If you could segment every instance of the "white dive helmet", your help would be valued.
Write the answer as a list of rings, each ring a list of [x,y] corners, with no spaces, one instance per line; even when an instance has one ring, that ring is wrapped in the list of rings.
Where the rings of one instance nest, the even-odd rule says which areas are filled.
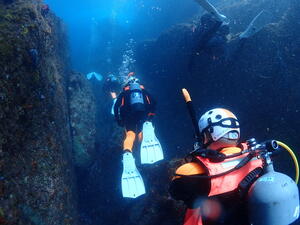
[[[223,137],[230,139],[235,140],[239,139],[240,135],[240,132],[239,123],[236,117],[233,113],[226,109],[222,108],[216,108],[208,111],[204,114],[201,117],[198,124],[200,131],[202,134],[206,133],[210,134],[211,137],[213,141],[216,141]]]

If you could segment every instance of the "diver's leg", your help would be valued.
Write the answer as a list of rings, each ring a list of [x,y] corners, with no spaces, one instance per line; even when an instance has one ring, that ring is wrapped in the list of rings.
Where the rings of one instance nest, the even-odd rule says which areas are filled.
[[[228,54],[227,61],[232,64],[235,63],[236,60],[239,56],[248,38],[252,36],[259,31],[267,24],[271,22],[271,14],[263,10],[258,14],[256,15],[250,23],[245,31],[240,34],[237,38],[231,41],[230,41]]]
[[[264,25],[268,22],[261,20],[264,20],[268,14],[264,12],[266,11],[262,11],[257,15],[255,16],[248,26],[246,30],[241,33],[238,37],[234,39],[229,42],[228,47],[227,61],[232,64],[234,64],[236,60],[239,56],[248,38],[252,36],[264,27]]]
[[[271,17],[270,13],[265,12],[267,11],[262,10],[260,13],[255,16],[248,26],[246,30],[239,35],[240,40],[241,39],[245,39],[250,37],[262,29],[267,23],[271,22]]]
[[[126,136],[123,143],[123,151],[128,151],[132,152],[135,139],[136,135],[135,132],[134,132],[131,130],[126,130]]]
[[[134,143],[136,135],[133,128],[129,126],[129,128],[127,125],[126,130],[126,137],[124,141],[123,148],[123,171],[121,181],[122,191],[123,197],[131,198],[135,198],[146,193],[144,183],[142,177],[137,168],[135,163],[135,159],[132,153]],[[130,126],[136,126],[131,123]]]
[[[123,144],[123,149],[124,151],[127,150],[131,152],[133,151],[135,140],[138,132],[136,131],[137,123],[136,119],[134,115],[131,114],[124,118],[124,123],[126,135]]]
[[[136,132],[138,135],[138,139],[140,143],[142,140],[143,134],[142,130],[143,132],[143,125],[146,120],[147,115],[144,112],[139,115],[137,115],[137,118],[139,118],[137,124],[136,128]]]
[[[198,3],[209,13],[213,15],[218,21],[228,24],[229,22],[226,16],[221,14],[213,5],[206,0],[194,0]]]
[[[113,101],[111,109],[111,114],[114,115],[114,107],[117,100],[117,96],[116,92],[110,92],[111,96]]]

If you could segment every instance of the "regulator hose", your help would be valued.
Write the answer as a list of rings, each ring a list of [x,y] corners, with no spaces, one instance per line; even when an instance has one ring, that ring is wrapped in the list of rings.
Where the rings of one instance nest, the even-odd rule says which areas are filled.
[[[282,142],[278,141],[276,141],[278,144],[280,146],[286,150],[287,150],[290,155],[292,158],[295,166],[296,174],[295,179],[295,183],[298,184],[299,178],[299,164],[296,156],[292,150],[292,149],[287,146],[287,145]]]

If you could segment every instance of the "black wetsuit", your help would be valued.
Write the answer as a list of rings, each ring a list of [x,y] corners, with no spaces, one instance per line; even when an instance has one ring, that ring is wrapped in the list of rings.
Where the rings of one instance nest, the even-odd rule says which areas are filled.
[[[137,109],[131,105],[130,100],[130,95],[132,91],[130,89],[127,85],[119,95],[115,104],[114,108],[114,112],[115,118],[118,123],[120,126],[124,126],[127,131],[132,131],[136,133],[142,132],[142,128],[143,124],[146,120],[150,120],[151,118],[154,114],[156,103],[147,91],[143,89],[141,90],[143,95],[144,105]]]
[[[230,193],[208,198],[211,200],[214,200],[218,202],[222,209],[220,217],[216,220],[212,220],[203,216],[202,219],[203,225],[249,225],[248,221],[248,217],[247,204],[246,200],[241,197],[238,192],[232,192]],[[208,179],[204,179],[192,177],[187,177],[183,178],[172,180],[169,191],[172,197],[177,200],[183,200],[188,208],[197,208],[202,203],[200,199],[207,199],[208,194],[210,186],[210,182]]]
[[[193,43],[193,48],[191,56],[189,60],[189,66],[190,70],[197,69],[193,67],[198,64],[200,68],[206,68],[210,63],[214,62],[216,57],[225,56],[226,54],[226,36],[229,31],[228,25],[223,25],[222,22],[216,20],[211,14],[206,14],[201,17],[201,23],[196,28],[194,32],[192,43]]]

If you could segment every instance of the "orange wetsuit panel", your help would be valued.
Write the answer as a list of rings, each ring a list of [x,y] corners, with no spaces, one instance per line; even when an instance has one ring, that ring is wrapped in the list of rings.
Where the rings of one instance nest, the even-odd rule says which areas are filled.
[[[203,174],[205,173],[205,169],[198,163],[192,162],[184,164],[183,165],[179,167],[176,171],[176,174],[181,175],[192,175]],[[172,179],[181,178],[180,176],[176,176]]]

